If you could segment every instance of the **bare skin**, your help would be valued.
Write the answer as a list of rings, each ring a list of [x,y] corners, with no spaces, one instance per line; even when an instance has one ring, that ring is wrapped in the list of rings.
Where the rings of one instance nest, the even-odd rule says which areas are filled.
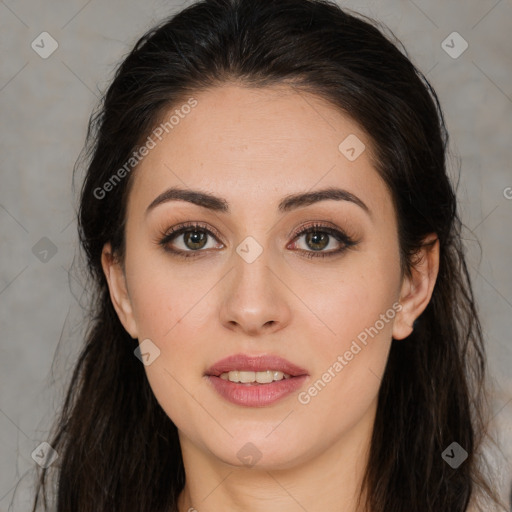
[[[365,466],[376,410],[378,392],[392,340],[409,336],[413,323],[429,303],[438,272],[439,242],[424,251],[409,280],[400,273],[396,218],[389,191],[372,165],[370,140],[356,123],[322,100],[288,87],[255,89],[229,84],[196,94],[197,106],[143,159],[136,171],[128,203],[124,268],[112,256],[109,243],[104,246],[102,261],[115,310],[131,337],[151,340],[161,353],[145,370],[156,399],[178,428],[187,479],[179,501],[179,512],[243,511],[261,512],[332,511],[359,512],[356,500]],[[245,407],[228,402],[214,390],[205,377],[206,369],[220,359],[235,353],[278,355],[307,370],[308,378],[300,390],[283,398],[266,407]],[[228,201],[231,213],[216,212],[185,201],[167,201],[145,212],[159,194],[172,186],[211,193]],[[281,214],[276,207],[285,196],[328,188],[343,188],[362,200],[370,212],[351,201],[324,200]],[[345,245],[329,235],[320,251],[305,234],[294,239],[292,235],[313,222],[347,232],[358,243],[333,256],[306,258],[305,253],[331,252]],[[185,259],[168,252],[158,243],[172,226],[196,220],[220,236],[209,236],[200,250],[181,233],[167,246],[196,255]],[[367,146],[358,158],[351,162],[337,147],[351,133]],[[260,245],[262,253],[249,264],[235,249],[249,236]],[[373,326],[378,329],[350,360],[344,356],[361,333]],[[256,447],[253,467],[248,467],[237,453],[250,442]],[[329,380],[316,394],[307,392],[318,379]],[[340,354],[346,363],[340,372],[332,369]],[[437,239],[434,233],[426,241]]]

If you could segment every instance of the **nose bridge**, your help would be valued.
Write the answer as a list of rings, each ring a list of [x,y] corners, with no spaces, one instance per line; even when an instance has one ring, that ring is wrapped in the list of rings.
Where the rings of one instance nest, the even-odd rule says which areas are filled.
[[[233,291],[237,294],[244,300],[251,298],[267,302],[270,297],[275,286],[275,272],[272,268],[272,259],[268,245],[263,246],[253,236],[248,236],[236,247],[236,253],[233,257],[235,266],[232,278]]]
[[[271,219],[264,219],[263,212],[259,214],[256,210],[252,217],[247,216],[243,218],[243,224],[245,227],[245,232],[238,233],[243,237],[235,247],[233,258],[235,266],[234,278],[243,287],[248,286],[256,289],[260,288],[260,292],[272,285],[271,282],[275,277],[272,271],[272,265],[277,263],[275,258],[273,258],[272,251],[275,245],[272,239],[273,235],[268,228]],[[248,203],[253,204],[250,199]]]
[[[231,325],[236,324],[245,331],[255,332],[264,327],[271,325],[277,326],[282,324],[288,320],[289,311],[284,294],[284,287],[277,276],[278,272],[275,267],[275,261],[267,244],[264,245],[256,240],[256,237],[247,236],[236,248],[233,254],[233,271],[228,279],[222,310],[222,321]]]

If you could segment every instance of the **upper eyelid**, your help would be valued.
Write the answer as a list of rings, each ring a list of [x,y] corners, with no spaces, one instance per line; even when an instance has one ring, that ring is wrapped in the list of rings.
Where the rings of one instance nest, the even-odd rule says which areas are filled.
[[[182,234],[188,230],[196,229],[205,231],[213,235],[218,239],[222,239],[222,237],[215,228],[206,225],[206,223],[192,221],[179,224],[175,227],[169,229],[165,231],[164,237]]]

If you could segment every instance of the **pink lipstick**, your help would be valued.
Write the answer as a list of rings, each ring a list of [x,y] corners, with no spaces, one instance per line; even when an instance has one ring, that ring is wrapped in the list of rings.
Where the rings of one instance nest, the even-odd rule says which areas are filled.
[[[205,375],[209,382],[220,396],[232,403],[243,406],[254,407],[261,407],[269,405],[287,396],[300,388],[308,377],[308,371],[280,357],[270,355],[250,356],[243,354],[235,354],[219,361],[205,371]]]

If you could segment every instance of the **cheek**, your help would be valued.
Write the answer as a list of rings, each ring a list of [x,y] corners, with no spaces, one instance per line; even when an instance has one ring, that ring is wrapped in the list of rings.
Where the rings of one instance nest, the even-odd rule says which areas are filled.
[[[311,322],[304,322],[303,329],[309,332],[308,339],[312,340],[310,347],[310,355],[315,372],[310,385],[298,401],[316,415],[329,410],[333,404],[339,404],[341,408],[335,408],[328,414],[337,420],[333,423],[339,426],[358,419],[376,398],[387,360],[391,343],[393,323],[397,313],[401,308],[398,300],[399,264],[385,265],[386,260],[367,256],[343,271],[343,275],[337,279],[330,279],[329,283],[315,288],[315,293],[309,292],[308,303],[321,320],[316,327],[326,335],[314,335]]]
[[[351,301],[349,297],[338,298],[338,309],[332,312],[330,325],[336,331],[336,336],[316,337],[314,348],[309,355],[315,370],[311,375],[310,382],[297,396],[297,410],[300,414],[301,421],[307,422],[312,418],[316,418],[315,424],[310,426],[310,435],[320,443],[349,431],[357,425],[376,401],[391,345],[392,325],[396,310],[384,297],[374,294],[370,298],[361,292],[354,293]],[[359,299],[364,298],[364,302],[359,303]]]
[[[295,320],[303,323],[302,327],[311,333],[314,325],[318,333],[317,338],[313,337],[315,350],[332,354],[332,350],[343,351],[350,349],[351,341],[357,339],[362,343],[376,336],[383,338],[391,337],[392,325],[398,308],[398,293],[400,280],[398,263],[391,258],[385,258],[381,253],[377,256],[369,252],[354,255],[349,259],[340,263],[339,268],[334,267],[327,272],[315,268],[304,277],[294,280],[293,288],[296,295],[303,299],[305,313]]]
[[[188,392],[201,383],[206,361],[205,346],[209,344],[208,336],[212,331],[210,321],[217,301],[208,293],[219,279],[211,272],[206,272],[207,265],[193,264],[189,266],[174,263],[170,258],[134,252],[131,259],[126,261],[129,272],[129,289],[134,316],[138,327],[140,341],[148,339],[154,344],[159,354],[150,365],[144,366],[147,376],[156,398],[175,423],[180,426],[180,418],[190,418],[193,413],[197,414],[197,403],[190,399]],[[204,268],[205,272],[198,272],[198,268]],[[148,264],[138,264],[144,261]]]
[[[160,272],[153,266],[154,272],[142,273],[134,282],[134,312],[141,335],[140,340],[149,338],[159,351],[158,357],[149,365],[144,367],[151,388],[156,399],[167,415],[181,431],[190,432],[192,424],[211,421],[204,412],[201,396],[194,391],[202,384],[202,375],[205,368],[205,348],[208,331],[200,325],[205,323],[205,307],[213,308],[213,304],[205,300],[205,294],[212,285],[196,286],[194,280],[185,281],[172,276],[166,277],[165,271]],[[213,423],[209,428],[216,428]]]
[[[210,273],[198,271],[200,267],[196,264],[187,265],[181,262],[177,262],[169,255],[156,254],[154,248],[153,251],[146,251],[132,252],[129,283],[129,289],[134,316],[142,336],[164,342],[168,338],[174,337],[175,329],[184,327],[188,323],[193,322],[201,308],[202,299],[207,295],[208,291],[215,283],[215,276]]]

